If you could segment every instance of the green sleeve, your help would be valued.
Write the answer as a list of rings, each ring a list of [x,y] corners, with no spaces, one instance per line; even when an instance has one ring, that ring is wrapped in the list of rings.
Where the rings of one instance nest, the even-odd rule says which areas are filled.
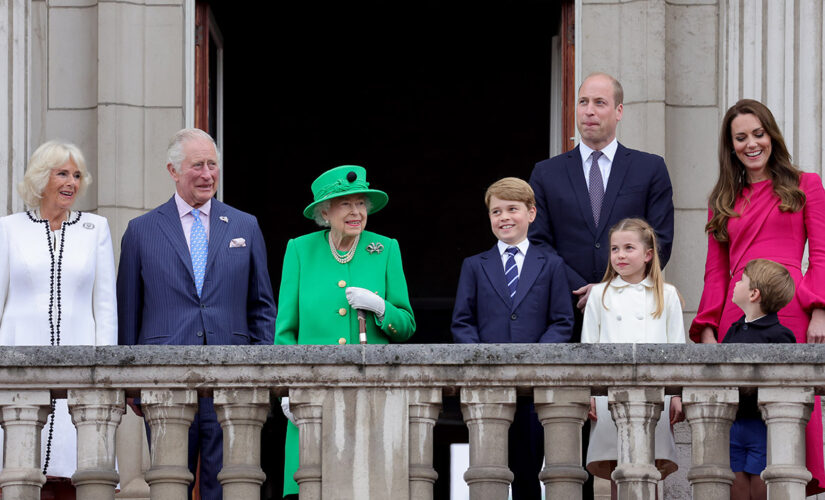
[[[299,316],[299,298],[300,264],[294,240],[289,240],[283,262],[283,269],[279,292],[278,311],[276,322],[274,344],[279,345],[294,345],[298,343]]]
[[[376,318],[376,323],[389,338],[396,342],[402,342],[407,340],[413,335],[416,326],[413,312],[410,304],[407,286],[402,264],[399,246],[395,239],[390,239],[386,278],[385,312],[383,321],[379,323]]]

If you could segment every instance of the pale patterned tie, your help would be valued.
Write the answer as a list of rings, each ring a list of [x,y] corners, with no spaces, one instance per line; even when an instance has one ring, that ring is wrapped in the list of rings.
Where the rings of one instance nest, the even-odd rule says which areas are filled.
[[[194,208],[191,212],[194,218],[190,233],[190,251],[196,288],[198,296],[200,297],[203,285],[208,246],[208,243],[204,226],[200,218],[200,210]]]
[[[520,251],[517,247],[510,246],[505,251],[508,255],[505,265],[505,276],[508,286],[511,300],[516,293],[517,289],[519,276],[518,269],[515,259],[515,255]]]
[[[603,154],[601,151],[593,151],[591,155],[592,160],[589,173],[589,193],[592,211],[596,227],[599,225],[600,214],[604,195],[604,189],[603,180],[599,166],[598,161]]]

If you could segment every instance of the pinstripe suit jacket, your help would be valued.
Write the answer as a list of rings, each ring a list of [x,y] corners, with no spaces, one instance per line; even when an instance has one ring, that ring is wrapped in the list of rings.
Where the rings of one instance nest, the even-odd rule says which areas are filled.
[[[130,222],[123,236],[117,282],[119,345],[149,344],[176,345],[226,345],[273,344],[276,311],[267,267],[265,243],[255,217],[213,199],[210,214],[210,229],[207,260],[201,298],[196,292],[190,254],[173,197],[168,202]],[[230,240],[244,237],[245,246],[230,248]]]

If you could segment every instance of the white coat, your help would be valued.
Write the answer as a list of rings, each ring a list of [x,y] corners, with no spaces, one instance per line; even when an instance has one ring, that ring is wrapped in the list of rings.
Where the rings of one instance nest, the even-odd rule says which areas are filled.
[[[33,220],[35,214],[23,212],[0,218],[0,346],[52,345],[52,331],[57,336],[59,325],[59,345],[113,345],[117,343],[117,324],[115,284],[115,269],[111,238],[107,219],[93,214],[71,212],[69,221],[63,225],[63,252],[60,256],[61,237],[58,232],[57,243],[50,252],[49,241],[53,238],[46,222]],[[69,416],[65,400],[57,400],[51,456],[47,476],[71,477],[76,468],[76,431]],[[49,426],[47,422],[43,430],[41,447],[45,450]],[[53,304],[52,321],[48,320],[50,300]],[[56,280],[58,264],[60,268],[60,280]],[[60,307],[60,323],[56,322]],[[59,286],[59,304],[57,298]]]
[[[648,276],[638,284],[630,284],[617,276],[609,283],[600,283],[592,287],[584,313],[581,343],[685,343],[686,340],[680,299],[676,288],[669,284],[663,285],[664,307],[661,317],[655,318],[651,314],[655,309],[655,295],[652,281]],[[603,303],[602,296],[608,286]]]

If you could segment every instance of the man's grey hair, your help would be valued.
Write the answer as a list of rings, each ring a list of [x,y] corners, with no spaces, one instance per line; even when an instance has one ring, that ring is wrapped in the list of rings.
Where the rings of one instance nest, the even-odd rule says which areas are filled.
[[[213,138],[207,133],[200,129],[194,128],[185,128],[177,132],[171,140],[167,152],[167,163],[171,163],[176,171],[178,171],[182,162],[185,158],[183,151],[183,144],[189,140],[200,139],[209,140],[215,148],[218,164],[220,167],[220,152]]]

